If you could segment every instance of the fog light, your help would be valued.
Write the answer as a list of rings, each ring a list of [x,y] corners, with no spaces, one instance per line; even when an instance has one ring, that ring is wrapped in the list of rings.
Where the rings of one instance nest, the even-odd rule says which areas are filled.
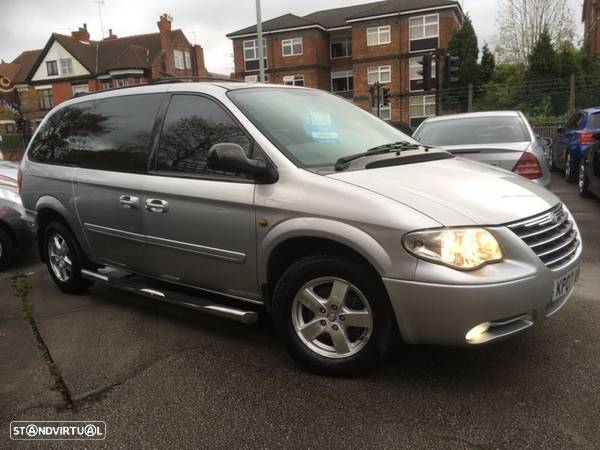
[[[472,343],[477,343],[477,342],[481,336],[482,335],[488,331],[490,327],[490,323],[489,322],[485,322],[473,328],[466,334],[465,338],[467,342]]]

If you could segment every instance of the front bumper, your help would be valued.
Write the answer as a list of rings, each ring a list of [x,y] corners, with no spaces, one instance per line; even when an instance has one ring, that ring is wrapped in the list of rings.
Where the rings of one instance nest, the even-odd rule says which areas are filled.
[[[406,281],[383,278],[383,281],[389,295],[402,337],[407,343],[456,346],[473,345],[465,339],[468,332],[484,322],[493,324],[482,343],[494,341],[520,332],[557,312],[566,304],[574,289],[553,301],[554,281],[581,266],[581,246],[574,259],[567,265],[558,270],[550,270],[539,261],[524,277],[506,281],[494,282],[490,284],[450,284],[447,279],[436,284],[434,275],[425,281]],[[446,270],[438,266],[430,268],[428,272]],[[501,262],[500,266],[510,264]]]

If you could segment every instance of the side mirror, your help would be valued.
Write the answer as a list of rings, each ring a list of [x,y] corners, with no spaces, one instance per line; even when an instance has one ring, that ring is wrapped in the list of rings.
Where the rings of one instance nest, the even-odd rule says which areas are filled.
[[[247,157],[245,152],[240,145],[233,143],[220,143],[212,146],[209,151],[207,157],[207,164],[208,168],[213,170],[233,173],[247,175],[258,181],[265,183],[272,183],[278,180],[278,173],[267,162],[257,159],[251,159]]]

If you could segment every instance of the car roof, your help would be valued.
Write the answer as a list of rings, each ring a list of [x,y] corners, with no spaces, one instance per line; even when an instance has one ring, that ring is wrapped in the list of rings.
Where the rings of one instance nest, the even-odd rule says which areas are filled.
[[[584,112],[590,114],[594,114],[600,112],[600,107],[590,107],[592,108],[588,108],[581,110]]]
[[[426,120],[428,123],[440,121],[453,120],[468,118],[487,117],[520,117],[521,113],[518,111],[487,111],[485,112],[479,112],[458,114],[454,114],[441,116],[431,117]]]

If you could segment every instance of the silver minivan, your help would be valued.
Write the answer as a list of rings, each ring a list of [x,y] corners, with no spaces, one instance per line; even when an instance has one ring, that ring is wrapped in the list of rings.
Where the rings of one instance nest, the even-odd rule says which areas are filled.
[[[481,345],[513,335],[554,314],[567,302],[579,274],[582,246],[581,237],[572,215],[554,194],[529,180],[494,167],[469,161],[418,142],[343,99],[322,91],[302,88],[238,83],[168,83],[125,88],[82,96],[63,103],[48,114],[36,132],[23,160],[20,193],[26,210],[25,219],[38,234],[41,254],[57,287],[68,293],[82,292],[96,282],[245,323],[252,323],[263,310],[271,315],[277,333],[293,357],[311,369],[328,375],[361,372],[378,362],[396,335],[411,344]]]

